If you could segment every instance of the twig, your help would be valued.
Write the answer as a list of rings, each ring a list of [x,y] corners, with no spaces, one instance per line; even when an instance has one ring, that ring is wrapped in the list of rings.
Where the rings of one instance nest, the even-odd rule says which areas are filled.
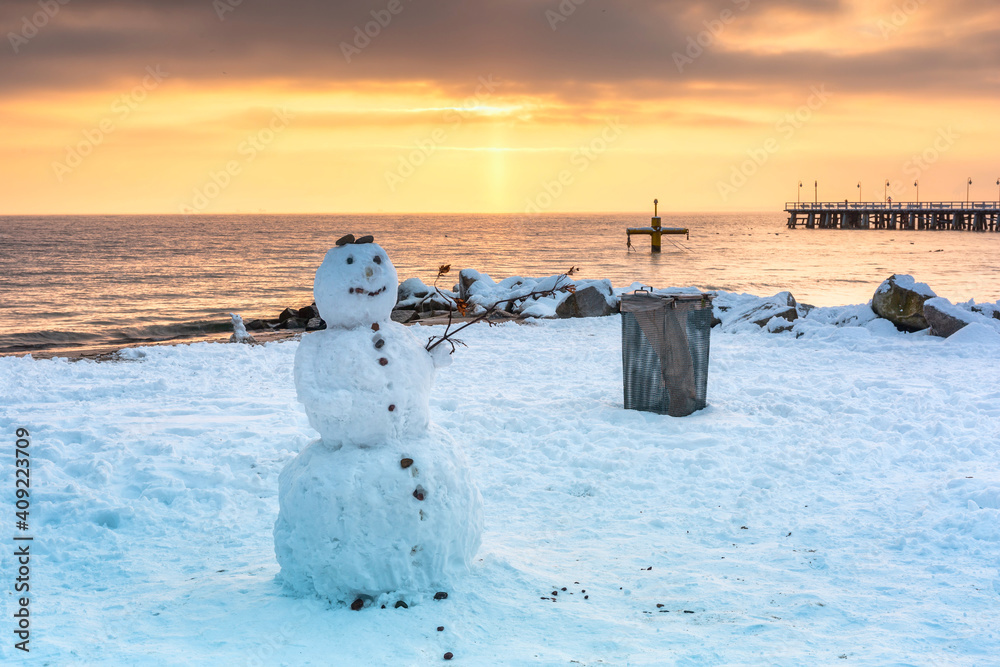
[[[448,321],[444,333],[440,336],[431,336],[426,347],[429,352],[446,340],[452,347],[454,353],[455,344],[465,344],[453,337],[467,327],[482,321],[498,311],[499,304],[550,296],[557,292],[564,291],[573,292],[576,288],[570,284],[563,284],[563,279],[567,279],[578,270],[574,267],[560,275],[551,289],[534,291],[523,295],[501,299],[486,307],[485,311],[452,331],[454,309],[449,311]],[[466,302],[459,297],[456,301],[458,313],[464,315],[468,306]],[[446,267],[441,267],[443,271],[439,271],[438,278],[447,272]],[[440,293],[436,279],[434,289]]]

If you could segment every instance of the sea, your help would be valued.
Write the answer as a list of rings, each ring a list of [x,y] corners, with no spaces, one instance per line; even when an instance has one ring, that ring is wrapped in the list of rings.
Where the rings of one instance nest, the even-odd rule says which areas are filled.
[[[80,354],[91,350],[161,341],[225,339],[231,331],[230,312],[247,318],[275,318],[285,307],[300,308],[312,302],[312,279],[327,250],[344,234],[373,235],[395,263],[401,281],[414,276],[432,284],[442,264],[452,268],[437,284],[451,289],[463,268],[474,268],[498,280],[510,276],[549,276],[577,268],[576,278],[607,278],[618,288],[640,283],[659,288],[686,286],[767,295],[788,289],[799,302],[820,306],[866,303],[882,280],[894,273],[909,273],[951,301],[997,301],[1000,297],[1000,234],[950,231],[787,229],[785,213],[661,213],[664,227],[688,227],[691,236],[664,236],[662,253],[652,254],[648,236],[632,236],[633,249],[627,247],[625,228],[650,225],[649,214],[448,214],[238,215],[8,216],[0,217],[0,354]]]

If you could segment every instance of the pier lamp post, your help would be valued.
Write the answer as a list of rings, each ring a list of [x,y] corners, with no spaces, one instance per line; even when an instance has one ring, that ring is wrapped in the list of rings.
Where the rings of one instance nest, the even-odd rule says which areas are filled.
[[[972,182],[972,180],[970,176],[967,181],[967,195],[966,202],[968,205],[969,201],[970,189]]]
[[[919,195],[919,180],[915,180],[914,182],[914,186],[916,189],[916,200],[918,204],[920,200]]]
[[[887,202],[887,190],[891,182],[887,179],[885,182],[884,187],[884,203]]]
[[[801,189],[803,185],[802,181],[798,181],[797,200],[797,204],[801,204]]]
[[[818,203],[818,180],[817,180],[815,181],[814,182],[814,203]]]
[[[859,203],[863,202],[862,201],[862,191],[861,186],[862,188],[862,184],[859,180],[857,187],[859,191]]]
[[[998,202],[1000,202],[1000,178],[998,178],[996,183],[998,187]]]

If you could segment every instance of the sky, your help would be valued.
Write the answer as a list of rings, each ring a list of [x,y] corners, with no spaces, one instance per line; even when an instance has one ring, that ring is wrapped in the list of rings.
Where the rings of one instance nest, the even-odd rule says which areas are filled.
[[[786,201],[871,200],[997,200],[1000,196],[1000,7],[994,1],[679,0],[286,0],[4,0],[0,6],[0,214],[499,212],[645,211],[657,197],[662,211],[781,211]]]

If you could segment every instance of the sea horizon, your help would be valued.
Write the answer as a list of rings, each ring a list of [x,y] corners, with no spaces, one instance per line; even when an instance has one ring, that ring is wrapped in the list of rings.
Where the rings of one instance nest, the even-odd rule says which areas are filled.
[[[248,319],[273,319],[286,307],[299,308],[312,302],[311,283],[316,266],[338,237],[347,233],[372,233],[396,263],[400,281],[415,277],[432,284],[441,265],[450,264],[454,268],[438,285],[451,289],[461,269],[472,268],[498,280],[512,276],[542,277],[577,268],[576,278],[610,280],[618,289],[638,282],[659,288],[690,287],[767,295],[788,290],[800,301],[821,306],[866,302],[881,281],[894,273],[910,273],[954,301],[1000,299],[1000,270],[993,261],[1000,235],[965,232],[886,230],[789,230],[782,212],[701,213],[659,212],[664,227],[688,227],[691,236],[664,236],[661,254],[651,253],[648,236],[633,236],[633,251],[626,247],[626,227],[649,226],[649,213],[509,213],[239,214],[97,215],[0,216],[0,268],[8,278],[0,284],[0,307],[6,324],[0,332],[0,355],[60,350],[74,351],[167,340],[187,340],[228,333],[232,311]],[[953,270],[958,257],[964,270]]]

